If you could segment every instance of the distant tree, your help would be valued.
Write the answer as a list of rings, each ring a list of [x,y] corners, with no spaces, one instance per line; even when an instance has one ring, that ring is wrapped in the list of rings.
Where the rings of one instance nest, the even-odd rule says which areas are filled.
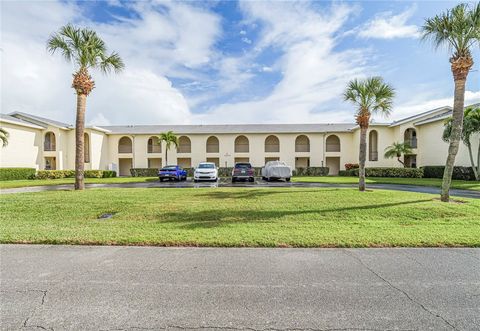
[[[52,35],[47,42],[47,50],[53,54],[58,50],[68,62],[72,62],[76,65],[76,70],[73,76],[72,88],[76,90],[77,98],[76,121],[76,130],[75,185],[76,190],[84,190],[84,129],[85,123],[86,101],[87,97],[93,89],[95,84],[89,73],[89,69],[97,69],[106,74],[112,71],[119,72],[124,68],[124,63],[118,54],[114,52],[108,55],[104,41],[97,35],[95,31],[88,29],[81,29],[68,24]]]
[[[463,127],[461,139],[463,143],[467,146],[468,151],[471,165],[476,180],[480,180],[480,140],[479,142],[477,154],[477,165],[475,165],[473,152],[472,151],[472,137],[476,134],[480,134],[480,107],[475,108],[471,107],[467,107],[464,111]],[[452,134],[452,125],[454,119],[450,118],[445,121],[443,136],[443,141],[449,142],[451,138]]]
[[[346,90],[343,95],[345,101],[349,101],[358,107],[355,116],[356,122],[360,128],[359,170],[359,191],[365,191],[365,172],[366,150],[366,137],[371,115],[377,113],[387,116],[390,114],[395,93],[394,88],[385,83],[381,77],[372,77],[362,80],[353,79],[348,85]]]
[[[6,147],[8,144],[9,133],[3,128],[0,128],[0,139],[2,143],[2,147]]]
[[[178,137],[172,132],[174,131],[167,131],[169,132],[161,133],[158,137],[161,143],[163,140],[165,143],[165,165],[168,165],[168,161],[167,157],[168,151],[171,147],[172,145],[176,147],[178,147]]]
[[[449,10],[432,18],[426,19],[422,29],[422,39],[431,41],[436,48],[443,46],[448,48],[451,53],[450,62],[455,85],[453,111],[449,144],[448,155],[443,176],[441,195],[441,201],[449,202],[449,192],[455,160],[457,154],[462,133],[465,87],[468,74],[474,62],[471,51],[480,44],[480,2],[473,5],[462,3]]]
[[[389,146],[385,149],[385,152],[384,157],[387,158],[394,158],[396,157],[399,163],[400,162],[405,168],[405,164],[401,159],[402,155],[407,155],[412,153],[412,149],[410,145],[407,143],[396,142]]]

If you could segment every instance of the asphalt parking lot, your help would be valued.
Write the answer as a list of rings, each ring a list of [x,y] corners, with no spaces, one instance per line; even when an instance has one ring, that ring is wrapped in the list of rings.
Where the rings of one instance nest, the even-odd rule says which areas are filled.
[[[217,182],[206,181],[202,181],[195,183],[190,177],[185,181],[166,181],[162,182],[155,180],[147,182],[133,183],[88,184],[86,184],[86,188],[205,188],[228,187],[261,188],[289,188],[293,187],[302,188],[354,188],[358,186],[354,184],[337,184],[315,183],[288,182],[280,180],[267,182],[257,177],[254,182],[245,181],[232,183],[231,178],[220,178]],[[387,184],[367,184],[367,188],[372,189],[380,189],[413,192],[432,194],[440,194],[440,188],[426,186]],[[68,185],[61,185],[41,186],[17,188],[5,189],[0,190],[0,194],[5,194],[65,190],[69,190],[73,189],[73,184]],[[449,193],[453,196],[480,199],[480,191],[452,189]]]
[[[2,265],[0,272],[0,330],[262,330],[437,330],[480,330],[480,249],[414,249],[393,248],[379,249],[270,249],[230,248],[188,248],[14,245],[0,245],[0,254]]]

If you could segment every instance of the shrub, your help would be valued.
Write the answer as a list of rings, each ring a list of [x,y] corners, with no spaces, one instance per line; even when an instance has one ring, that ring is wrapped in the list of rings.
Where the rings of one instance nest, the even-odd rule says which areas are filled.
[[[474,172],[471,167],[455,166],[453,170],[452,179],[461,180],[475,180]],[[424,178],[443,178],[444,166],[426,166],[422,167],[424,172]]]
[[[348,170],[355,169],[359,168],[359,164],[357,163],[346,163],[345,166],[345,170]]]
[[[384,167],[380,167],[376,168],[366,168],[366,177],[388,177],[409,178],[423,178],[423,169],[419,168],[406,168]],[[351,170],[340,171],[339,174],[341,176],[354,176],[358,177],[359,173],[359,169],[349,169]]]
[[[131,168],[130,171],[132,177],[154,177],[158,176],[158,170],[160,169],[154,168]]]
[[[34,179],[52,179],[71,178],[75,178],[75,170],[39,170],[34,177]],[[84,170],[84,178],[99,178],[116,177],[116,171],[100,170]]]
[[[8,180],[19,180],[30,179],[34,178],[36,170],[35,168],[0,168],[0,179],[1,181]]]
[[[293,175],[296,176],[327,176],[329,172],[329,168],[327,167],[307,167],[305,168],[297,168],[293,171]]]

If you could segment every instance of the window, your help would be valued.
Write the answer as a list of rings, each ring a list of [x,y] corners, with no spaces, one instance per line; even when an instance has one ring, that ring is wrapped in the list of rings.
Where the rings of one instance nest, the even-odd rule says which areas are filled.
[[[411,148],[417,148],[417,137],[416,130],[412,128],[410,128],[406,130],[404,134],[404,143],[408,143],[409,144]]]
[[[248,153],[249,151],[249,142],[248,138],[242,135],[243,136],[239,136],[235,139],[235,143],[234,150],[236,153]]]
[[[273,135],[269,135],[265,140],[265,152],[279,152],[280,150],[279,138]]]
[[[180,153],[191,153],[191,142],[189,138],[185,136],[181,136],[178,141],[178,145],[177,152]]]
[[[48,132],[45,134],[44,141],[44,151],[55,151],[56,149],[56,138],[54,133],[52,132]]]
[[[369,161],[378,161],[378,134],[376,130],[372,130],[369,134]]]
[[[124,136],[119,140],[118,147],[118,153],[132,153],[132,142],[131,138]]]
[[[297,137],[295,141],[295,152],[310,152],[310,142],[308,137],[304,135],[301,135]]]
[[[161,147],[161,142],[159,138],[154,136],[153,136],[149,138],[147,144],[147,153],[160,153],[162,152]]]
[[[341,151],[340,140],[338,136],[334,135],[331,135],[327,137],[326,142],[326,152],[339,152]]]
[[[217,137],[213,136],[212,136],[207,139],[206,148],[206,152],[209,153],[219,153],[219,141]]]

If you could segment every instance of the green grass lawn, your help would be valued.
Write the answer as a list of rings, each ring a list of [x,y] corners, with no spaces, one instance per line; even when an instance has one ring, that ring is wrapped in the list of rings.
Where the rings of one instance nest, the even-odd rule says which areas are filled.
[[[146,188],[126,189],[93,189],[82,191],[51,191],[47,192],[0,195],[0,243],[7,243],[157,245],[230,246],[303,247],[367,247],[390,246],[480,246],[480,200],[463,199],[450,203],[441,203],[436,196],[417,193],[377,190],[361,193],[351,188],[270,188],[266,189],[236,188],[176,189]],[[104,213],[115,213],[112,219],[98,220],[99,216]]]
[[[442,179],[430,178],[397,178],[375,177],[369,177],[366,181],[367,183],[396,184],[411,185],[428,186],[441,187]],[[358,184],[358,177],[342,177],[338,176],[336,177],[332,176],[322,177],[318,177],[293,177],[291,181],[298,182],[316,182],[320,183],[343,184]],[[473,181],[453,180],[451,187],[457,189],[480,190],[480,181]]]

